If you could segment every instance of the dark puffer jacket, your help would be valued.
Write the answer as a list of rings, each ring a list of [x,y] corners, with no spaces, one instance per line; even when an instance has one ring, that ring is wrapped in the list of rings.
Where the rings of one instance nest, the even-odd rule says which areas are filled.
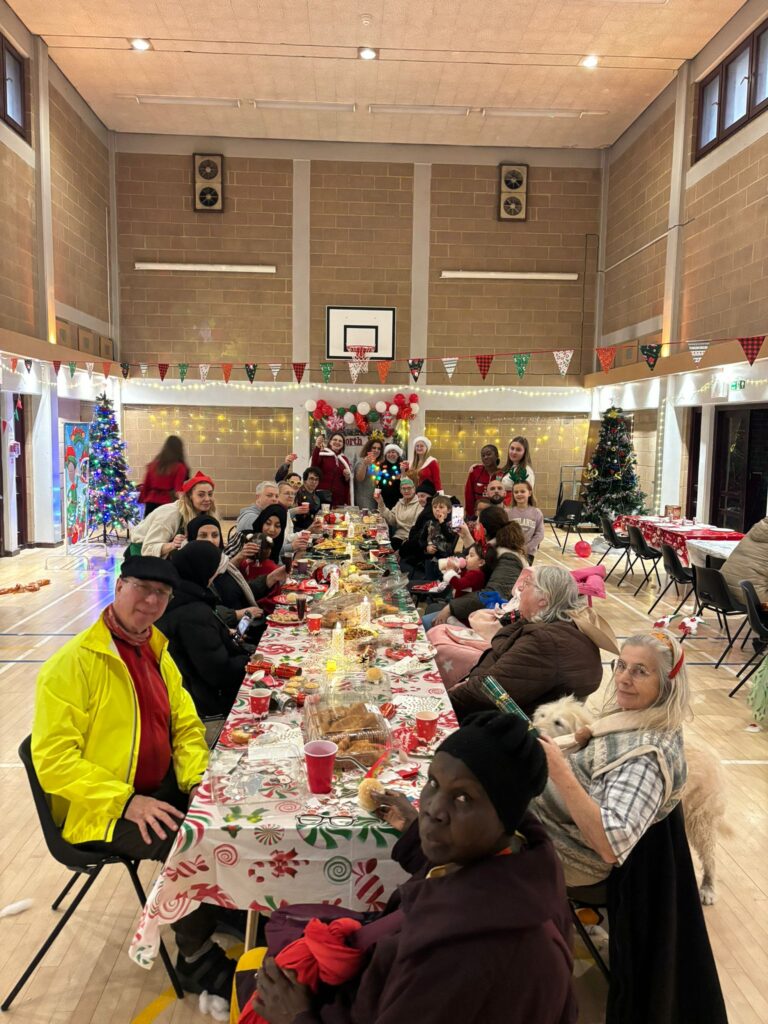
[[[570,621],[532,622],[521,620],[504,627],[494,636],[490,647],[465,679],[450,690],[449,695],[459,719],[472,711],[489,709],[493,705],[480,686],[483,678],[491,674],[529,716],[540,705],[571,694],[583,701],[598,688],[602,678],[602,668],[600,650],[593,640]]]

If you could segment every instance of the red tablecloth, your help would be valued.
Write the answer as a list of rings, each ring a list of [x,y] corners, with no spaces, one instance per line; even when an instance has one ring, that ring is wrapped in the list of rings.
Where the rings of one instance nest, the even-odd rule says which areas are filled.
[[[659,516],[618,516],[613,526],[620,531],[625,531],[628,525],[637,526],[650,546],[660,549],[663,543],[672,546],[685,566],[689,564],[686,540],[741,540],[743,533],[709,525],[692,525],[674,524]]]

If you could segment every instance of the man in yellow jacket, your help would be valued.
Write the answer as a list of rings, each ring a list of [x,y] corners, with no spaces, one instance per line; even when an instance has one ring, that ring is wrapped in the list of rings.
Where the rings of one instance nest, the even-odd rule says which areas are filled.
[[[114,600],[91,627],[74,637],[44,664],[38,676],[32,738],[32,757],[41,786],[50,797],[53,815],[66,842],[96,851],[109,852],[135,859],[165,860],[173,845],[179,825],[208,764],[204,729],[167,648],[166,639],[153,625],[165,610],[179,579],[174,567],[165,559],[150,557],[126,558],[116,584]],[[179,950],[177,971],[184,989],[229,998],[234,965],[211,939],[216,923],[216,907],[203,905],[173,925]]]

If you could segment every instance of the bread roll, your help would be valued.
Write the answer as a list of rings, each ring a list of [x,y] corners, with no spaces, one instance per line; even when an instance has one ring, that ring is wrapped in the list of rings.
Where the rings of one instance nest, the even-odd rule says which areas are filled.
[[[373,813],[379,805],[379,799],[385,792],[385,786],[375,778],[364,778],[359,786],[358,793],[358,801],[361,807],[369,813]]]

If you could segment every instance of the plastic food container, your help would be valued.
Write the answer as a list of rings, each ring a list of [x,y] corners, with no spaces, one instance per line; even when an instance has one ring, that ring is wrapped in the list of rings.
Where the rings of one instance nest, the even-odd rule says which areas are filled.
[[[370,767],[392,747],[392,739],[390,730],[376,703],[360,700],[360,689],[352,688],[347,692],[337,690],[333,695],[305,704],[304,711],[303,729],[306,740],[330,740],[338,745],[337,762],[341,768]]]

